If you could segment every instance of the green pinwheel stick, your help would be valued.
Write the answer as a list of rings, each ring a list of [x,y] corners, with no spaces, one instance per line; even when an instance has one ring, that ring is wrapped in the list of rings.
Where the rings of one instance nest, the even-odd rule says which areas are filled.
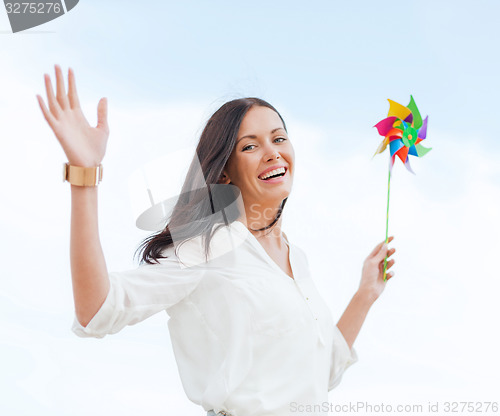
[[[388,243],[389,204],[390,198],[390,184],[392,168],[397,155],[411,173],[415,174],[411,168],[409,160],[409,155],[421,157],[428,153],[432,149],[423,147],[421,142],[426,139],[427,130],[428,116],[423,120],[416,104],[411,95],[410,102],[406,107],[394,101],[388,99],[390,106],[387,117],[375,125],[379,133],[384,139],[374,154],[382,153],[388,145],[390,150],[388,182],[386,221],[386,235],[385,242]],[[387,256],[384,260],[383,281],[387,280],[386,276]]]

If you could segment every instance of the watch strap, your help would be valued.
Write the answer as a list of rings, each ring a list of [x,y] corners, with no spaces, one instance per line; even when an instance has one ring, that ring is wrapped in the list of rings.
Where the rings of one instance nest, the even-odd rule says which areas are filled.
[[[96,186],[102,181],[103,169],[102,164],[96,167],[82,167],[70,165],[69,163],[63,163],[63,182],[66,181],[73,185],[80,186]]]

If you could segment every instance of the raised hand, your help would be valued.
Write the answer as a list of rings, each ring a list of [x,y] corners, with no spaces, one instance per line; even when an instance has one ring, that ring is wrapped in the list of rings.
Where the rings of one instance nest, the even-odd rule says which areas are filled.
[[[74,73],[72,69],[68,69],[68,93],[66,94],[62,71],[59,65],[55,65],[56,85],[56,96],[54,92],[49,74],[44,74],[48,106],[46,106],[42,97],[37,95],[38,102],[45,118],[65,152],[70,165],[85,167],[94,167],[99,165],[104,157],[109,135],[109,129],[107,119],[107,99],[102,97],[98,104],[98,122],[96,127],[90,126],[81,109],[77,93]]]
[[[365,260],[363,265],[362,276],[359,290],[368,295],[374,300],[378,298],[383,291],[386,284],[383,280],[384,258],[393,255],[396,250],[395,248],[390,249],[389,250],[385,241],[381,241],[374,249]],[[395,273],[387,271],[394,265],[395,261],[394,259],[387,261],[386,270],[387,282]],[[388,244],[395,238],[392,236],[388,238]]]

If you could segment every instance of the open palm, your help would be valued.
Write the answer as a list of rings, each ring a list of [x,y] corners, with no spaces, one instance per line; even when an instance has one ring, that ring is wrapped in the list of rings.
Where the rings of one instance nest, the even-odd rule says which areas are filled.
[[[90,126],[81,109],[77,93],[74,73],[72,69],[68,69],[68,93],[66,94],[63,76],[61,68],[57,64],[55,68],[56,80],[56,96],[54,92],[49,74],[44,74],[47,97],[48,109],[41,95],[37,95],[38,102],[45,118],[62,147],[71,165],[85,167],[91,167],[98,166],[104,157],[109,133],[109,129],[107,121],[107,98],[102,98],[98,104],[98,122],[96,127]]]

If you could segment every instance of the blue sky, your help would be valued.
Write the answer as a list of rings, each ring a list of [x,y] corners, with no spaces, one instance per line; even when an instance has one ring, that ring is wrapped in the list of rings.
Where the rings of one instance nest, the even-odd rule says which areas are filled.
[[[427,146],[434,149],[422,159],[411,159],[415,177],[396,164],[391,189],[391,231],[396,237],[396,276],[371,311],[355,346],[361,358],[331,395],[331,401],[409,402],[481,400],[498,402],[499,338],[497,332],[499,276],[497,262],[500,245],[500,150],[496,128],[500,65],[496,52],[500,39],[497,21],[500,5],[495,1],[345,2],[256,1],[242,4],[227,1],[147,2],[82,0],[69,14],[25,33],[9,34],[7,15],[0,10],[0,139],[4,150],[0,156],[0,170],[5,180],[1,196],[2,268],[0,354],[5,360],[0,386],[8,400],[0,402],[1,413],[12,415],[107,415],[164,414],[167,407],[174,413],[196,415],[204,412],[184,396],[170,345],[165,316],[157,316],[102,340],[81,340],[70,332],[73,310],[69,262],[70,191],[59,179],[65,156],[40,113],[34,94],[43,94],[43,73],[53,74],[54,63],[75,69],[82,106],[91,123],[95,123],[97,101],[108,96],[111,133],[99,199],[101,239],[109,271],[133,268],[132,254],[146,233],[135,228],[135,202],[144,190],[130,189],[129,180],[137,170],[160,156],[193,144],[208,116],[227,100],[241,96],[259,96],[271,102],[284,116],[297,153],[297,168],[293,192],[286,209],[285,230],[292,241],[306,249],[314,278],[337,320],[358,286],[362,262],[373,246],[385,236],[387,153],[370,159],[381,140],[372,126],[388,113],[387,97],[406,105],[412,93],[422,113],[429,116]],[[159,179],[175,174],[166,167]]]
[[[411,92],[418,104],[430,114],[432,124],[457,134],[480,133],[487,137],[495,103],[499,64],[494,52],[499,30],[495,19],[498,3],[482,1],[471,4],[465,1],[383,2],[251,2],[241,6],[228,1],[200,2],[150,2],[147,6],[127,1],[100,3],[87,0],[64,17],[39,29],[57,31],[51,34],[3,36],[2,46],[19,51],[17,67],[31,68],[34,75],[40,63],[57,61],[83,70],[99,67],[80,82],[88,94],[94,91],[86,84],[92,84],[99,94],[106,94],[121,102],[153,103],[168,100],[209,100],[233,93],[262,95],[272,101],[282,101],[293,110],[324,126],[346,124],[362,128],[371,125],[384,111],[381,101],[388,97],[406,102]],[[3,27],[8,28],[5,15]],[[64,57],[58,52],[64,47]]]

